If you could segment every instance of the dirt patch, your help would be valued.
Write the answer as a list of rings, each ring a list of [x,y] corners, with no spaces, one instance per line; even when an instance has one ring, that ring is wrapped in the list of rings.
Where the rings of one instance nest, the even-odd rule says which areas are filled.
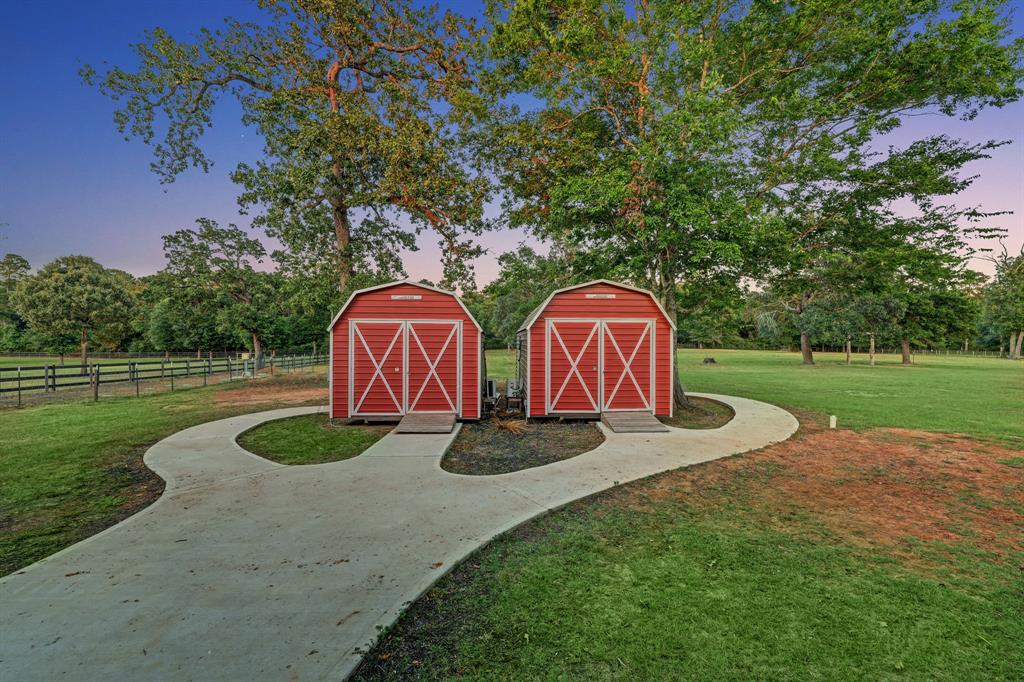
[[[735,414],[731,407],[718,401],[696,397],[688,397],[690,405],[686,407],[676,407],[672,417],[658,417],[662,423],[678,428],[695,429],[709,429],[718,428],[731,421]]]
[[[604,441],[604,436],[595,424],[584,422],[527,422],[522,420],[490,419],[483,421],[464,424],[448,452],[442,460],[442,469],[454,473],[476,475],[493,475],[535,467],[570,458],[594,449]]]
[[[672,499],[695,506],[741,505],[760,520],[784,529],[822,526],[831,534],[854,544],[886,547],[898,554],[913,554],[914,542],[968,543],[1001,556],[1024,549],[1024,471],[1004,463],[1016,453],[999,445],[962,436],[895,429],[882,429],[864,432],[826,429],[807,423],[793,439],[749,454],[670,473],[612,493],[622,505],[646,506],[650,501]],[[796,517],[812,523],[791,523]]]
[[[325,378],[321,375],[307,375],[297,378],[277,376],[270,385],[257,382],[245,382],[237,389],[230,389],[218,391],[215,396],[215,402],[223,404],[248,405],[267,403],[276,403],[284,405],[307,403],[319,400],[326,404],[328,400],[328,392]]]

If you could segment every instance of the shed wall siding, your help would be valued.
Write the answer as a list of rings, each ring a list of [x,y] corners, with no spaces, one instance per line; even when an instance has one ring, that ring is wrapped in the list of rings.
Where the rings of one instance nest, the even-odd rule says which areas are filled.
[[[332,402],[332,418],[344,418],[348,417],[349,361],[349,321],[370,319],[403,321],[410,320],[458,320],[462,322],[463,345],[462,366],[462,419],[479,419],[480,332],[455,296],[403,283],[393,286],[357,294],[334,325],[330,387]],[[421,296],[419,300],[394,300],[394,295]],[[358,371],[372,374],[372,367],[359,366]]]
[[[614,319],[631,318],[655,320],[656,345],[655,350],[655,413],[661,415],[668,415],[671,409],[672,383],[670,349],[674,349],[673,330],[657,305],[648,294],[601,283],[556,294],[541,312],[529,330],[529,416],[544,416],[546,408],[545,393],[546,371],[546,328],[548,319]],[[615,294],[615,299],[588,298],[587,294]],[[584,339],[573,337],[576,346],[581,345]]]

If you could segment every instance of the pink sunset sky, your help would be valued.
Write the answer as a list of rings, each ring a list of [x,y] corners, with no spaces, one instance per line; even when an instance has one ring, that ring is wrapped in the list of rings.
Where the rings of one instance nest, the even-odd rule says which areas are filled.
[[[69,3],[58,13],[50,4],[8,3],[0,10],[0,53],[6,66],[0,74],[0,91],[8,94],[0,114],[0,253],[13,252],[26,257],[35,268],[60,255],[83,254],[137,275],[151,274],[162,267],[161,235],[192,226],[198,216],[247,227],[249,218],[239,215],[228,174],[238,161],[259,158],[261,141],[239,124],[236,111],[224,111],[205,141],[216,164],[208,175],[192,170],[164,187],[149,170],[151,150],[139,141],[124,142],[112,124],[113,103],[79,82],[76,71],[84,63],[132,64],[127,44],[139,37],[143,28],[159,25],[183,35],[226,14],[242,18],[254,12],[250,4],[232,1],[210,5],[172,0],[161,3],[107,2]],[[967,169],[979,178],[957,203],[980,206],[985,211],[1011,211],[992,220],[1007,231],[1006,246],[1015,253],[1024,243],[1024,104],[1019,102],[1000,110],[988,110],[969,123],[939,115],[914,116],[878,144],[900,146],[925,135],[941,133],[975,142],[993,139],[1013,141]],[[435,236],[425,232],[420,239],[420,251],[402,254],[409,277],[438,280],[442,271]],[[496,257],[528,238],[522,233],[487,233],[482,240],[489,252],[475,263],[478,283],[485,284],[496,275]],[[989,273],[992,265],[979,259],[971,267]],[[1017,35],[1021,34],[1021,17],[1014,20]]]

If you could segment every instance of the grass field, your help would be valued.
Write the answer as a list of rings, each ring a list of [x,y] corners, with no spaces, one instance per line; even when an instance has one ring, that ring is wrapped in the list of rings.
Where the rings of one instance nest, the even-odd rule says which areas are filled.
[[[361,453],[391,430],[392,425],[361,425],[357,426],[343,425],[332,426],[326,414],[314,414],[267,422],[241,434],[237,442],[247,450],[278,463],[292,465],[324,463],[351,458]]]
[[[647,678],[766,679],[1017,679],[1024,666],[1024,590],[1019,567],[1024,564],[1024,418],[1024,365],[1004,360],[922,356],[912,368],[884,356],[876,367],[843,365],[839,356],[818,354],[818,366],[802,367],[797,354],[726,351],[681,351],[678,359],[687,389],[752,397],[790,407],[802,418],[802,431],[792,440],[752,453],[649,478],[578,502],[528,523],[478,551],[416,602],[367,657],[358,679],[643,679]],[[150,504],[163,485],[140,461],[146,446],[168,434],[198,422],[286,405],[324,402],[323,369],[317,372],[154,395],[0,410],[0,569],[7,572],[62,548]],[[490,351],[487,370],[494,379],[515,376],[510,354]],[[312,452],[322,427],[306,423]],[[839,416],[840,430],[821,427],[828,413]],[[704,355],[716,356],[716,365],[701,365]]]
[[[949,356],[918,356],[912,366],[901,366],[899,356],[878,356],[876,367],[869,366],[864,357],[857,357],[854,365],[846,366],[842,354],[817,353],[815,366],[802,366],[798,353],[718,350],[681,350],[676,354],[686,390],[743,396],[816,413],[823,418],[836,414],[840,425],[853,428],[894,427],[953,432],[1024,441],[1024,363],[1002,359]],[[487,372],[493,378],[515,377],[514,356],[504,351],[488,351]],[[716,364],[700,364],[705,356],[714,356]]]
[[[242,413],[307,403],[324,404],[326,396],[325,372],[321,369],[315,373],[303,372],[247,383],[235,382],[141,397],[111,398],[95,403],[82,401],[0,410],[0,575],[39,559],[100,530],[148,505],[164,487],[161,480],[141,463],[144,451],[159,439],[192,425]]]
[[[789,441],[756,452],[645,479],[578,502],[527,523],[475,553],[418,600],[368,654],[354,680],[426,679],[1019,679],[1024,665],[1024,588],[1019,570],[1024,560],[1024,471],[1020,449],[1024,426],[1024,365],[996,359],[920,358],[914,367],[898,366],[898,358],[882,357],[877,367],[843,365],[840,357],[820,354],[816,367],[801,367],[797,354],[684,350],[678,355],[687,389],[758,398],[790,407],[802,417],[802,432]],[[513,375],[506,353],[487,360],[491,377]],[[831,431],[821,425],[827,414],[837,414],[842,428]],[[716,356],[716,365],[699,364],[706,354]]]

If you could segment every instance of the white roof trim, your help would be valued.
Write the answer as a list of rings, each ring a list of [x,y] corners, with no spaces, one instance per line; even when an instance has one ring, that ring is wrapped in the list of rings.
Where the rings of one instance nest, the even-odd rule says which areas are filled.
[[[660,302],[651,291],[626,284],[605,279],[599,279],[574,285],[553,291],[542,304],[532,312],[518,329],[516,333],[529,329],[555,296],[561,293],[598,284],[605,284],[648,295],[656,305],[673,330],[676,330],[676,321],[672,320]]]
[[[409,280],[399,280],[354,291],[349,297],[345,303],[334,317],[328,327],[328,331],[332,330],[340,318],[355,298],[357,296],[366,293],[404,284],[452,296],[465,312],[470,321],[482,332],[482,327],[464,304],[460,297],[453,292],[422,283]]]

